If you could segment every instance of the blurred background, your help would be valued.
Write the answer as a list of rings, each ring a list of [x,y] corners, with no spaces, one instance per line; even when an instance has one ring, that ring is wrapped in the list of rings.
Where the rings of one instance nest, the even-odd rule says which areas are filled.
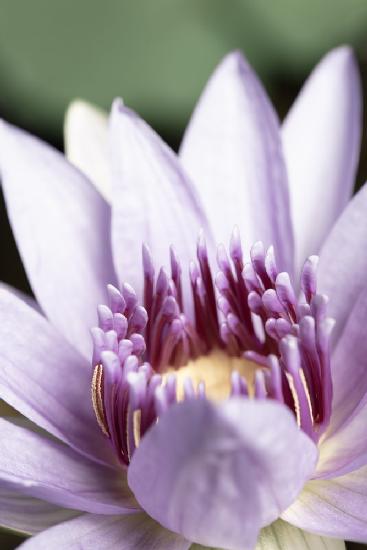
[[[45,0],[0,0],[0,116],[13,123],[32,132],[58,148],[63,149],[63,116],[69,102],[78,96],[108,110],[114,96],[122,96],[128,105],[137,111],[176,149],[189,116],[204,84],[216,64],[232,49],[241,48],[262,79],[279,113],[283,117],[308,73],[323,54],[333,47],[345,43],[351,44],[357,53],[366,95],[367,85],[367,0],[279,0],[169,0],[64,0],[60,2]],[[30,291],[12,236],[1,198],[0,209],[0,234],[1,248],[0,279],[26,291]],[[23,539],[0,531],[0,549],[14,549]],[[366,143],[364,138],[357,187],[367,177]],[[349,544],[348,549],[367,548],[363,545]]]

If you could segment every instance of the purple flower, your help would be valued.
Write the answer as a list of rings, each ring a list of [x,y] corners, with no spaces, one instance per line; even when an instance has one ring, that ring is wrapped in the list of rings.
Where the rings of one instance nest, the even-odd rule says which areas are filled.
[[[68,156],[89,174],[90,179],[48,146],[4,122],[1,127],[0,165],[3,189],[14,234],[39,306],[3,284],[0,291],[0,396],[28,419],[0,419],[0,523],[7,527],[39,535],[24,542],[24,548],[105,548],[183,550],[199,545],[235,550],[245,549],[344,548],[344,542],[329,537],[367,541],[367,438],[365,432],[367,389],[365,318],[366,306],[367,186],[350,201],[359,151],[361,114],[359,77],[351,51],[341,47],[325,57],[309,78],[281,128],[265,92],[246,61],[236,52],[226,57],[210,79],[187,130],[178,158],[138,116],[117,100],[113,105],[108,131],[103,115],[78,102],[70,109],[66,127]],[[226,242],[231,233],[229,248],[215,243]]]

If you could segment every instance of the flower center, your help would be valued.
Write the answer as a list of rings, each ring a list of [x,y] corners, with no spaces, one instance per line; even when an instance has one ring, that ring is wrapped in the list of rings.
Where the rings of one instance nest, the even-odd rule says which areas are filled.
[[[278,271],[272,246],[266,251],[260,241],[251,247],[249,262],[244,263],[239,235],[235,228],[231,239],[229,257],[223,245],[218,248],[217,260],[219,269],[213,277],[203,236],[198,237],[197,262],[192,262],[189,268],[191,291],[184,290],[181,266],[172,248],[170,275],[162,267],[156,277],[148,247],[143,246],[144,306],[140,305],[132,287],[124,283],[121,292],[113,286],[108,286],[110,306],[98,306],[99,327],[92,329],[94,347],[93,358],[92,400],[97,420],[103,432],[109,439],[122,463],[128,464],[139,440],[154,422],[178,400],[204,398],[219,400],[235,395],[245,398],[275,399],[292,410],[301,429],[317,442],[328,425],[331,411],[332,387],[330,371],[329,338],[333,322],[326,316],[327,298],[316,293],[316,274],[317,258],[313,256],[306,260],[301,276],[301,293],[298,299],[287,273]]]
[[[194,396],[201,393],[211,400],[218,401],[228,398],[231,394],[231,382],[234,377],[240,377],[245,383],[243,388],[247,387],[250,395],[254,395],[254,386],[255,372],[260,368],[257,364],[241,357],[234,357],[222,350],[215,350],[204,356],[189,361],[188,364],[176,370],[170,368],[163,377],[164,384],[170,375],[174,374],[176,381],[177,400],[184,400],[185,395],[189,392]]]

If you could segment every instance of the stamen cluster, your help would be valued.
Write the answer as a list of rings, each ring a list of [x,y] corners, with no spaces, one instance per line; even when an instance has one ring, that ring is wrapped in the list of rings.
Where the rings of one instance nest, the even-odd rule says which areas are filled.
[[[219,246],[217,256],[218,270],[214,280],[203,235],[198,236],[197,261],[190,264],[190,278],[195,319],[190,319],[185,315],[183,303],[182,269],[174,249],[170,250],[170,275],[162,267],[156,276],[149,249],[143,245],[144,307],[140,305],[132,287],[125,283],[120,291],[108,285],[109,305],[98,306],[99,327],[92,329],[94,348],[92,394],[94,408],[99,425],[114,447],[121,462],[127,465],[140,439],[161,414],[177,401],[177,380],[174,372],[192,360],[218,349],[224,350],[229,356],[244,357],[258,365],[252,389],[237,371],[232,372],[230,383],[231,395],[262,399],[271,398],[283,403],[293,411],[301,428],[316,441],[328,426],[331,410],[332,388],[330,372],[329,337],[334,322],[326,316],[327,298],[316,293],[316,277],[317,257],[313,256],[306,261],[301,276],[301,291],[299,300],[286,272],[278,272],[273,247],[266,250],[261,242],[255,243],[250,250],[250,262],[244,262],[239,234],[236,228],[232,235],[228,256],[224,246]],[[184,380],[183,399],[206,398],[205,384],[201,381],[195,389],[191,379]]]

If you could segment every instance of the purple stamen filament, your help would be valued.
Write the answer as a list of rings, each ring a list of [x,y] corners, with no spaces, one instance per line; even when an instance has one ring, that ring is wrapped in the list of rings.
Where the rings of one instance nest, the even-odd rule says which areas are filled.
[[[240,368],[228,372],[229,395],[278,400],[294,412],[300,427],[316,442],[328,426],[331,411],[332,387],[330,372],[329,338],[333,323],[326,315],[327,298],[316,293],[316,276],[317,258],[313,256],[306,260],[301,276],[301,298],[297,299],[288,274],[278,271],[272,246],[266,252],[261,242],[255,243],[250,250],[250,262],[244,263],[239,233],[235,228],[230,243],[230,259],[222,245],[218,249],[217,260],[219,268],[214,280],[204,239],[200,234],[197,247],[197,261],[190,264],[190,278],[195,317],[191,323],[185,316],[181,266],[173,248],[170,255],[170,275],[162,267],[156,277],[149,249],[143,245],[144,293],[144,308],[139,304],[134,290],[126,283],[120,291],[109,284],[108,289],[110,305],[98,307],[99,327],[92,329],[94,347],[93,360],[92,400],[97,420],[103,432],[109,439],[122,463],[128,464],[139,440],[160,415],[179,399],[206,398],[205,375],[195,388],[191,377],[186,378],[178,389],[178,379],[188,363],[195,370],[195,359],[208,355],[208,371],[212,352],[234,358],[233,365],[250,360],[257,368],[250,387]]]

